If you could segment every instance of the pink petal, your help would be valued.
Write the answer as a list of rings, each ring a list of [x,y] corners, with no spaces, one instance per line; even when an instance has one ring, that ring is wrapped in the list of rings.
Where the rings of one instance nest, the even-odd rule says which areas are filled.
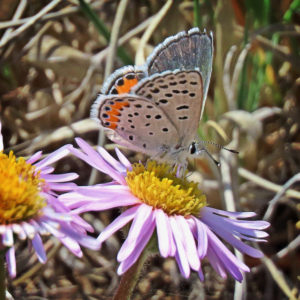
[[[62,174],[56,174],[42,175],[42,178],[46,180],[48,182],[65,182],[74,180],[78,178],[79,176],[78,174],[74,173],[66,173]]]
[[[56,162],[57,161],[66,156],[70,153],[68,144],[62,147],[53,152],[47,156],[47,157],[35,164],[36,169],[39,170],[40,170],[49,165]]]
[[[212,248],[209,247],[207,253],[207,257],[210,263],[216,272],[223,278],[227,278],[227,274],[224,266],[223,265],[223,264],[219,259],[214,252]]]
[[[124,226],[133,219],[139,206],[135,206],[133,207],[128,209],[119,216],[109,225],[103,230],[97,239],[98,243],[102,243],[117,231]]]
[[[206,230],[209,242],[209,248],[210,248],[214,249],[214,253],[219,257],[222,262],[227,262],[224,265],[226,269],[226,265],[229,265],[228,266],[232,263],[239,268],[244,271],[248,272],[250,270],[249,269],[244,263],[237,259],[234,255],[219,239],[208,227],[204,225]],[[228,262],[230,261],[231,263]]]
[[[27,236],[26,235],[25,231],[23,230],[22,226],[18,225],[20,224],[14,223],[16,224],[12,224],[12,228],[13,230],[18,236],[21,240],[25,240]]]
[[[244,243],[232,235],[232,233],[227,232],[227,231],[215,224],[210,228],[214,231],[214,232],[225,240],[241,252],[253,257],[259,258],[263,256],[263,253],[260,251]]]
[[[41,263],[45,263],[47,259],[47,258],[43,245],[43,243],[39,234],[36,234],[32,240],[32,244],[36,252],[38,258]]]
[[[85,155],[81,152],[74,148],[70,149],[71,152],[76,156],[80,158],[84,161],[97,169],[102,172],[109,175],[112,178],[118,182],[123,185],[126,185],[126,182],[124,178],[120,173],[115,170],[108,164],[106,162],[92,147],[83,140],[79,138],[76,138],[75,140],[82,150],[86,152],[87,155]]]
[[[136,246],[135,246],[133,251],[125,260],[121,262],[117,272],[120,275],[127,271],[137,260],[142,252],[149,241],[154,231],[155,227],[154,213],[150,215],[151,220],[147,225],[139,236],[136,242]]]
[[[174,250],[175,248],[173,244],[173,248],[171,243],[175,244],[174,243],[172,232],[168,218],[168,217],[161,209],[157,209],[155,210],[156,220],[156,228],[158,240],[158,244],[161,255],[166,258],[167,257],[175,254]]]
[[[89,203],[90,200],[86,199],[88,197],[84,197],[80,194],[75,192],[68,192],[70,193],[65,193],[59,196],[58,199],[66,206],[70,209],[77,207],[85,203]]]
[[[49,233],[50,233],[54,236],[58,238],[59,239],[63,238],[64,236],[64,234],[57,228],[52,225],[49,221],[46,221],[41,224]],[[57,225],[58,228],[58,224],[56,223],[54,224]]]
[[[250,218],[256,216],[256,213],[254,212],[232,212],[220,210],[209,207],[205,207],[201,210],[201,214],[207,212],[211,213],[212,214],[216,214],[221,216],[225,216],[237,218]]]
[[[58,237],[58,238],[61,242],[63,244],[75,255],[78,257],[82,257],[82,255],[83,255],[79,245],[78,242],[72,239],[67,236],[63,237],[64,238]]]
[[[126,170],[122,164],[114,158],[102,147],[99,147],[98,145],[97,150],[104,160],[112,167],[119,172],[126,172]]]
[[[233,235],[237,233],[241,233],[251,237],[263,238],[268,236],[268,233],[265,232],[258,229],[263,229],[267,228],[270,224],[268,222],[262,221],[250,221],[238,220],[230,219],[226,217],[222,217],[218,215],[212,214],[204,214],[201,219],[204,223],[208,224],[212,227],[216,226],[227,230],[228,231],[232,232]]]
[[[7,267],[8,269],[9,275],[11,278],[15,278],[16,276],[16,264],[15,251],[14,247],[9,247],[11,248],[8,248],[5,254],[6,256]]]
[[[55,168],[48,166],[49,167],[45,167],[41,170],[40,171],[42,176],[46,174],[48,174],[52,173],[55,169]]]
[[[13,234],[13,232],[11,228],[7,226],[7,228],[4,234],[2,234],[2,242],[4,246],[8,247],[12,247],[14,243]]]
[[[198,219],[194,218],[194,221],[196,225],[197,231],[198,249],[198,254],[200,259],[202,259],[206,256],[208,245],[208,240],[207,235],[202,223]]]
[[[83,212],[90,211],[101,211],[117,207],[121,207],[133,205],[137,204],[136,199],[132,196],[128,196],[130,197],[115,198],[115,197],[104,199],[106,200],[97,201],[88,204],[75,209],[73,211],[74,214],[79,214]]]
[[[75,191],[78,193],[84,196],[90,197],[90,199],[99,199],[113,196],[116,197],[130,196],[137,199],[138,201],[136,202],[140,202],[130,191],[128,187],[128,186],[115,185],[111,185],[111,186],[98,187],[94,188],[84,188],[80,187]]]
[[[76,252],[74,254],[78,256],[82,256],[81,250],[79,244],[94,250],[99,250],[101,246],[101,244],[95,239],[91,237],[86,235],[85,233],[79,232],[74,231],[74,227],[71,227],[65,224],[61,224],[61,226],[60,230],[64,233],[66,237],[70,239],[70,242],[74,242],[75,248],[74,248]],[[72,251],[71,247],[67,247]]]
[[[240,261],[227,249],[223,243],[216,238],[211,231],[208,230],[209,240],[209,251],[211,251],[215,257],[216,260],[219,261],[219,268],[221,265],[223,269],[228,271],[235,279],[241,282],[243,278],[243,276],[241,272],[241,270],[246,271],[250,271],[248,267]],[[212,238],[211,239],[210,234],[213,234]]]
[[[179,232],[179,230],[180,230],[175,218],[174,217],[170,217],[169,219],[177,249],[177,250],[176,254],[178,258],[178,262],[180,265],[182,275],[186,278],[188,278],[190,274],[190,268],[188,260],[186,256],[186,253],[181,240],[181,236]]]
[[[136,212],[136,214],[132,223],[127,237],[120,250],[119,251],[117,258],[118,261],[122,261],[126,259],[133,251],[136,246],[136,242],[138,238],[142,231],[143,231],[149,226],[152,221],[153,217],[152,216],[152,207],[149,206],[145,204],[141,204]]]
[[[26,162],[32,164],[38,160],[42,157],[42,151],[39,151],[37,152],[30,157]]]
[[[204,275],[202,270],[200,265],[200,267],[198,271],[198,275],[201,281],[204,281]]]
[[[49,186],[51,190],[58,191],[65,191],[74,190],[77,186],[76,184],[72,182],[67,182],[69,183],[48,183]]]
[[[129,161],[124,155],[118,148],[115,148],[115,151],[119,160],[122,164],[127,170],[132,170],[132,167],[130,162]]]
[[[175,218],[177,222],[178,227],[180,228],[181,240],[186,251],[186,256],[189,262],[190,266],[193,270],[198,271],[200,267],[200,262],[197,251],[195,241],[187,222],[183,216],[175,216]]]

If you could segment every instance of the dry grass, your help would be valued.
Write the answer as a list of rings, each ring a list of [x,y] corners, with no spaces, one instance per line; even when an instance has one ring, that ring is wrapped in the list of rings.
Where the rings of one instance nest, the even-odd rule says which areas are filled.
[[[300,59],[296,54],[299,49],[299,13],[295,12],[290,25],[271,25],[282,21],[281,17],[288,9],[291,1],[272,2],[274,22],[263,25],[259,28],[245,27],[245,19],[248,12],[241,1],[204,1],[201,7],[202,26],[212,30],[215,36],[215,65],[206,108],[206,119],[211,121],[201,123],[201,134],[212,140],[237,148],[240,152],[238,157],[229,153],[220,153],[221,167],[219,171],[205,159],[191,162],[192,171],[191,178],[198,180],[212,206],[230,210],[248,210],[257,212],[259,217],[271,221],[269,242],[261,247],[268,258],[260,260],[244,257],[245,262],[252,268],[243,285],[236,284],[232,279],[223,280],[204,262],[205,282],[201,283],[195,273],[187,280],[182,278],[173,260],[154,257],[145,268],[144,273],[136,289],[134,299],[234,299],[299,299],[299,231],[295,226],[299,219],[300,121]],[[13,0],[0,2],[0,112],[6,150],[14,150],[17,155],[27,156],[38,150],[48,153],[80,136],[93,145],[98,143],[98,127],[89,117],[90,106],[100,90],[106,75],[124,64],[115,54],[116,42],[122,44],[130,57],[140,63],[156,44],[168,36],[181,30],[193,27],[193,3],[189,1],[178,2],[146,1],[121,1],[117,19],[115,15],[119,5],[117,1],[92,0],[90,4],[112,33],[110,45],[97,31],[92,22],[83,14],[76,0],[62,1]],[[17,245],[17,263],[18,277],[9,283],[9,291],[15,299],[110,299],[118,284],[116,254],[124,238],[120,235],[110,239],[100,252],[84,250],[84,259],[76,258],[52,239],[45,240],[49,260],[46,265],[40,265],[30,249],[23,242]],[[56,167],[62,172],[75,171],[81,174],[77,184],[88,184],[89,180],[103,181],[107,178],[95,178],[82,162],[70,157]],[[101,213],[87,213],[84,217],[96,228],[96,234],[117,215],[117,211]],[[248,106],[241,103],[241,79],[246,78],[244,89],[250,86],[257,89],[257,103]],[[128,150],[124,151],[132,162],[145,157]],[[248,46],[242,43],[246,28],[250,37]],[[256,71],[249,63],[249,56],[258,60]],[[264,75],[261,85],[257,83],[253,72]],[[279,44],[271,41],[273,32],[280,34]],[[111,150],[115,147],[106,140],[103,145]]]

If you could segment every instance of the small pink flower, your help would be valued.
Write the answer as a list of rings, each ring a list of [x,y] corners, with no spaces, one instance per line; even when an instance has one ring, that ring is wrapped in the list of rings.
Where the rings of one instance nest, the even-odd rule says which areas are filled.
[[[191,269],[199,273],[200,280],[204,279],[201,267],[201,263],[204,258],[208,259],[215,270],[224,278],[229,274],[239,281],[243,279],[242,271],[249,272],[249,268],[232,254],[219,238],[220,237],[241,252],[253,257],[259,257],[263,256],[262,252],[244,243],[241,239],[251,241],[262,242],[269,235],[263,231],[269,226],[269,222],[244,220],[254,216],[254,212],[228,212],[211,208],[206,206],[206,199],[195,183],[189,183],[186,179],[178,177],[166,164],[158,164],[152,161],[145,166],[138,164],[132,165],[117,148],[116,153],[119,160],[116,160],[102,148],[98,147],[97,152],[79,137],[77,142],[82,151],[75,149],[70,149],[72,153],[93,167],[113,178],[112,182],[79,188],[76,192],[67,193],[61,196],[65,204],[76,213],[81,213],[87,211],[101,211],[118,207],[128,208],[102,231],[98,238],[100,245],[112,235],[130,222],[132,221],[128,235],[119,252],[117,258],[120,263],[118,270],[119,276],[127,271],[137,260],[152,236],[156,230],[159,253],[164,257],[175,257],[182,275],[187,278],[190,274]]]
[[[16,276],[15,240],[14,234],[22,240],[28,239],[31,243],[35,251],[40,262],[45,263],[47,259],[42,240],[40,235],[52,235],[59,239],[67,248],[77,256],[82,257],[82,252],[79,244],[89,247],[95,248],[95,244],[92,239],[86,235],[86,231],[93,231],[92,227],[58,200],[57,191],[62,192],[71,191],[78,186],[71,182],[79,176],[75,173],[53,174],[54,169],[51,165],[70,153],[68,145],[62,147],[41,160],[42,152],[37,152],[26,161],[23,157],[16,158],[12,151],[7,155],[3,153],[3,138],[1,132],[1,121],[0,124],[0,230],[0,249],[6,249],[6,258],[9,274],[12,278]]]

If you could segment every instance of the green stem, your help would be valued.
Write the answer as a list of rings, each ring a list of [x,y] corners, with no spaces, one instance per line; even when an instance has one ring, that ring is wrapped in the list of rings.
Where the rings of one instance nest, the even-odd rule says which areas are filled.
[[[157,252],[157,247],[156,245],[157,243],[155,235],[153,235],[146,247],[138,259],[134,264],[128,271],[124,273],[122,277],[118,288],[113,298],[113,300],[128,300],[132,299],[131,295],[137,283],[144,265],[149,256],[155,252]]]
[[[6,280],[5,263],[5,252],[4,250],[0,250],[0,300],[5,300],[6,298]]]
[[[201,27],[199,13],[199,0],[194,0],[194,27],[198,27],[199,28]]]

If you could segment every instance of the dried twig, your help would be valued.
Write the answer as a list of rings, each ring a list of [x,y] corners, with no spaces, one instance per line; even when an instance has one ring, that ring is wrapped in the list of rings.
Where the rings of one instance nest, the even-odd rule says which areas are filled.
[[[22,15],[27,5],[27,0],[21,0],[14,15],[12,19],[14,21],[18,20]],[[3,35],[1,39],[0,44],[4,41],[5,41],[8,36],[10,35],[13,30],[12,28],[8,28]]]
[[[263,219],[265,220],[269,220],[271,217],[275,209],[278,204],[279,199],[285,194],[292,185],[298,181],[300,181],[300,173],[299,173],[295,175],[284,184],[281,189],[269,203],[268,209],[267,210],[265,214]]]
[[[14,280],[12,283],[13,286],[16,286],[27,281],[29,279],[34,277],[41,269],[45,268],[45,265],[38,262],[26,272],[21,276]],[[54,257],[58,250],[61,248],[62,244],[58,241],[55,239],[49,239],[47,243],[48,245],[52,244],[53,245],[49,252],[47,254],[47,259],[49,260]]]
[[[18,155],[25,155],[31,153],[48,145],[59,142],[66,141],[66,139],[71,139],[78,135],[83,135],[93,130],[97,130],[98,128],[97,123],[90,119],[84,119],[73,123],[68,126],[63,126],[55,130],[50,133],[42,133],[37,137],[32,140],[27,140],[26,142],[18,144],[17,146],[13,147],[14,152],[18,151]],[[5,150],[10,150],[10,147]]]
[[[238,173],[241,177],[245,178],[250,181],[251,181],[260,186],[268,190],[275,192],[279,192],[282,190],[282,186],[279,185],[265,179],[241,167],[239,168],[238,169]],[[299,192],[295,190],[290,189],[286,190],[286,195],[289,197],[300,199],[300,192]]]
[[[104,80],[112,73],[115,56],[118,44],[118,40],[120,28],[121,26],[126,9],[128,2],[128,0],[121,0],[120,4],[118,6],[112,29],[111,37],[108,49],[109,49],[105,72]],[[95,184],[97,176],[98,172],[99,171],[94,168],[93,168],[90,175],[89,181],[89,185]],[[103,130],[102,127],[99,131],[98,138],[98,145],[103,146],[103,145],[105,141],[105,135]]]
[[[262,261],[267,268],[274,280],[278,285],[287,297],[291,300],[297,300],[297,297],[296,297],[294,292],[291,290],[284,277],[283,273],[279,270],[271,259],[266,257],[261,258]]]
[[[287,255],[292,251],[293,251],[298,248],[299,248],[300,244],[300,235],[299,235],[284,248],[278,252],[276,254],[272,259],[279,259]]]
[[[67,95],[65,96],[65,100],[63,104],[63,106],[66,106],[75,101],[84,90],[89,87],[89,81],[90,81],[95,70],[95,66],[91,64],[88,69],[83,79],[80,84],[77,88]]]
[[[243,49],[239,55],[233,71],[232,79],[230,81],[230,68],[233,56],[236,50],[236,46],[232,46],[228,52],[225,59],[224,68],[223,79],[224,89],[227,99],[229,110],[235,110],[236,108],[236,96],[238,85],[238,81],[240,77],[240,74],[244,65],[245,60],[249,51],[251,44],[247,44]]]
[[[223,76],[223,82],[224,90],[226,95],[227,101],[227,103],[229,110],[232,110],[236,108],[236,104],[234,96],[234,92],[232,88],[233,88],[231,80],[230,71],[231,64],[232,62],[233,56],[237,49],[237,45],[236,47],[235,45],[231,47],[227,53],[225,58]]]
[[[146,29],[153,20],[154,16],[152,16],[148,18],[148,19],[141,23],[136,27],[122,36],[118,41],[118,46],[122,45],[139,33]],[[106,47],[105,49],[96,54],[91,58],[92,64],[94,64],[96,68],[97,68],[106,57],[108,53],[109,49],[109,47]]]
[[[291,65],[291,67],[298,71],[300,70],[300,60],[298,56],[296,55],[292,55],[288,52],[290,51],[288,47],[278,45],[274,45],[274,43],[268,39],[263,37],[264,36],[257,36],[256,39],[261,46],[266,50],[273,51],[274,55],[281,59],[283,61],[288,61]]]
[[[75,6],[77,7],[65,7],[59,11],[49,13],[43,16],[39,19],[36,21],[39,22],[53,20],[73,14],[78,13],[76,12],[80,11],[80,6]],[[27,17],[22,19],[16,20],[12,20],[1,22],[0,23],[0,30],[9,28],[13,28],[24,24],[28,22],[31,18],[32,17]],[[97,11],[102,7],[102,3],[99,4],[97,1],[90,4],[93,9]]]
[[[232,153],[223,150],[221,153],[221,168],[220,166],[222,183],[224,191],[224,198],[226,210],[232,211],[236,211],[235,199],[235,195],[234,191],[237,190],[237,176],[234,176],[234,173],[236,173],[236,161],[235,157]],[[234,296],[234,300],[241,300],[246,299],[247,289],[247,283],[244,273],[244,280],[240,283],[236,281],[235,286]],[[244,261],[243,255],[238,250],[234,249],[236,257],[241,261]],[[235,130],[233,136],[233,143],[237,144],[238,138],[238,130]]]
[[[251,47],[250,43],[249,45],[248,43],[243,49],[239,55],[237,62],[234,69],[233,74],[231,85],[234,92],[234,98],[236,98],[236,92],[238,85],[238,81],[240,77],[241,72],[244,65],[245,60],[249,51]]]
[[[42,9],[35,15],[31,17],[28,21],[29,22],[24,23],[24,24],[14,31],[4,39],[1,40],[0,44],[0,48],[6,45],[8,42],[17,37],[24,32],[29,28],[35,24],[42,16],[46,14],[51,10],[62,1],[60,0],[54,0],[51,2]]]
[[[112,29],[110,42],[109,45],[109,52],[107,58],[106,66],[105,70],[105,74],[104,78],[106,79],[112,72],[113,71],[113,67],[116,51],[118,45],[118,41],[120,29],[126,9],[127,8],[128,0],[121,0],[119,5],[118,6],[113,25]]]
[[[142,37],[140,42],[139,45],[138,50],[136,54],[136,58],[135,61],[136,65],[142,65],[145,61],[144,53],[144,49],[153,32],[157,27],[170,8],[173,3],[173,0],[168,0],[158,13],[157,13],[149,26]]]

